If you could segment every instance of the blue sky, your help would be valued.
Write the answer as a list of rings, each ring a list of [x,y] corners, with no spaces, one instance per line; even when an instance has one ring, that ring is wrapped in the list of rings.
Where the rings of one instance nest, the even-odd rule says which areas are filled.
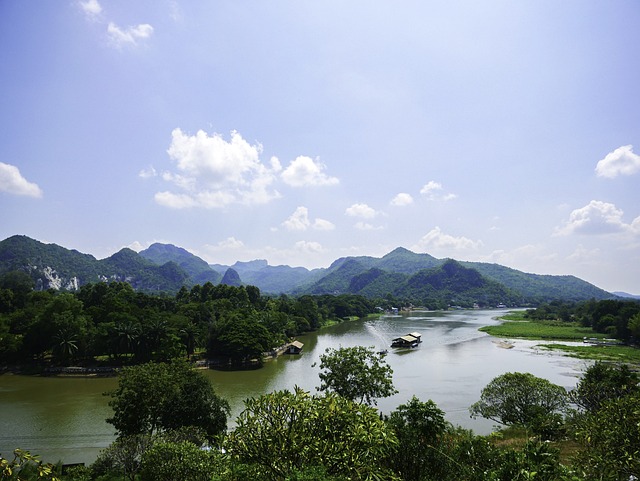
[[[125,246],[139,250],[157,241],[181,246],[215,264],[266,258],[271,264],[326,268],[336,258],[352,255],[381,256],[399,246],[441,258],[493,262],[528,272],[575,275],[605,289],[640,293],[640,5],[636,0],[604,2],[540,0],[502,1],[173,1],[68,0],[60,2],[0,1],[0,238],[21,234],[105,258]]]

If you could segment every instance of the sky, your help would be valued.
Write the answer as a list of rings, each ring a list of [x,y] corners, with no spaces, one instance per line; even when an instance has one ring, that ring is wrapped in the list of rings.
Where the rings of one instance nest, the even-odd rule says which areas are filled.
[[[380,257],[399,246],[440,258],[496,263],[536,274],[574,275],[606,290],[640,294],[640,3],[636,1],[526,0],[304,1],[69,0],[35,2],[0,0],[0,239],[20,234],[104,258],[127,246],[138,251],[155,242],[177,244],[213,264],[265,259],[272,265],[327,267],[338,257],[364,255]]]

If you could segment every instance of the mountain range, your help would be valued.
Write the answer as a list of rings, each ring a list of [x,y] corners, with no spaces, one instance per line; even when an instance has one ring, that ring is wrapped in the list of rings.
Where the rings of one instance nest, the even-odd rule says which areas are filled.
[[[328,268],[308,270],[302,267],[270,266],[266,260],[257,260],[230,265],[210,264],[186,250],[173,245],[156,243],[138,253],[126,247],[108,258],[99,260],[92,256],[52,244],[46,244],[26,236],[16,235],[0,241],[0,275],[15,270],[26,272],[33,280],[37,289],[52,289],[75,290],[87,283],[106,281],[126,281],[136,289],[151,292],[175,292],[182,287],[205,283],[256,286],[265,294],[358,294],[372,298],[385,298],[429,305],[456,304],[467,306],[477,303],[481,305],[493,305],[500,303],[519,305],[558,300],[578,300],[616,298],[616,296],[574,276],[558,276],[531,274],[496,264],[457,261],[452,259],[438,259],[428,254],[419,254],[400,247],[380,258],[364,256],[338,258]]]

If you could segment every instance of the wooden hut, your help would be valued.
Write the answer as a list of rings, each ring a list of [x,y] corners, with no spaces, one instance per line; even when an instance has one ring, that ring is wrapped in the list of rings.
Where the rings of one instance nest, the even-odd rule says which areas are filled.
[[[304,344],[298,341],[292,341],[287,347],[285,353],[288,354],[301,354]]]

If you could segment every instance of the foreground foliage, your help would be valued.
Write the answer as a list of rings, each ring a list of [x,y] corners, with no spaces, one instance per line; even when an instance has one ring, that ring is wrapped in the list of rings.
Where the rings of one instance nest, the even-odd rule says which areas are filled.
[[[391,471],[385,468],[385,462],[397,442],[393,433],[380,418],[376,410],[365,405],[356,403],[332,393],[320,396],[313,396],[297,387],[294,391],[279,391],[245,401],[245,409],[238,419],[236,428],[230,434],[225,445],[232,458],[250,466],[257,479],[280,480],[310,466],[322,466],[328,475],[345,477],[352,480],[382,479],[394,479]]]

